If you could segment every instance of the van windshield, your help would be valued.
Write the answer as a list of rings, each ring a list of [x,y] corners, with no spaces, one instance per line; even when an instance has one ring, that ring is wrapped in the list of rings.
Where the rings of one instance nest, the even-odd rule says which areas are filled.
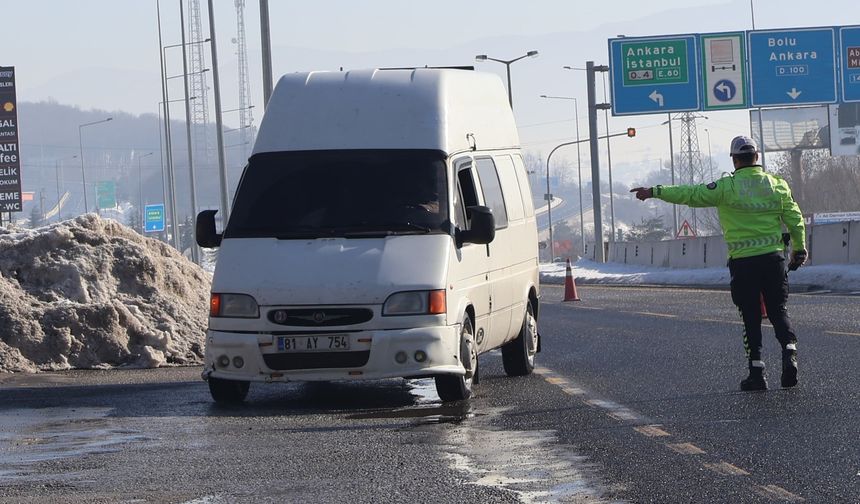
[[[353,238],[409,234],[449,233],[451,228],[448,211],[445,153],[434,150],[328,150],[324,151],[295,151],[257,154],[251,157],[242,177],[224,237],[231,238],[271,237],[282,239],[314,238],[335,236]]]

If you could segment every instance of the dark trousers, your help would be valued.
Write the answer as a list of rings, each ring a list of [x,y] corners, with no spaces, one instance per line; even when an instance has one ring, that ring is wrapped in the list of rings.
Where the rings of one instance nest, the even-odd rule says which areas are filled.
[[[760,296],[763,295],[768,317],[775,330],[775,334],[783,349],[789,344],[796,343],[797,339],[791,327],[786,308],[788,296],[788,282],[782,255],[775,253],[729,260],[729,267],[731,278],[731,294],[733,302],[740,310],[744,324],[744,343],[749,360],[761,360],[761,348],[762,344]]]

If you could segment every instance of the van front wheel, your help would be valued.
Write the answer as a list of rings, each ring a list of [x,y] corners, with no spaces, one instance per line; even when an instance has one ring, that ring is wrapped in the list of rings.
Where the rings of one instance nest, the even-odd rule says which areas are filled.
[[[219,404],[232,404],[241,403],[246,397],[249,390],[250,382],[246,381],[228,380],[210,377],[208,383],[212,398]]]
[[[534,368],[535,356],[538,346],[538,339],[537,322],[534,316],[534,311],[531,303],[528,302],[520,333],[517,338],[502,346],[502,354],[504,370],[508,376],[523,376],[531,374]]]
[[[477,346],[474,340],[474,327],[468,314],[463,321],[460,338],[460,358],[466,371],[463,376],[451,375],[435,375],[435,383],[438,395],[443,402],[463,400],[470,398],[473,391],[473,385],[478,383],[479,376]]]

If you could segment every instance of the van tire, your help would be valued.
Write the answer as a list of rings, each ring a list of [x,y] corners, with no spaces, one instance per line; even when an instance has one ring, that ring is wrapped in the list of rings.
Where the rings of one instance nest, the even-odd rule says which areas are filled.
[[[523,376],[531,374],[534,368],[535,355],[539,346],[539,338],[537,328],[537,321],[534,315],[534,310],[530,301],[526,306],[526,311],[520,332],[517,338],[502,346],[502,355],[504,370],[508,376]]]
[[[235,404],[243,402],[247,395],[249,390],[250,382],[246,381],[228,380],[210,377],[208,383],[212,398],[219,404]]]
[[[461,375],[435,375],[435,382],[437,393],[443,402],[449,402],[469,399],[473,393],[473,386],[479,382],[479,373],[477,349],[474,339],[474,327],[470,317],[466,315],[461,327],[460,344],[460,354],[461,362],[468,363],[472,369],[471,376]]]

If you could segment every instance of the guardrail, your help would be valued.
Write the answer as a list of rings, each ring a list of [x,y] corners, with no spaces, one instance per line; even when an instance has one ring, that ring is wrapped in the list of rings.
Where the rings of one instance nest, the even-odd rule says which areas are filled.
[[[608,262],[672,268],[704,268],[725,266],[727,259],[727,248],[722,236],[679,239],[655,242],[624,242],[604,243],[606,257]],[[860,221],[807,226],[807,249],[809,253],[809,264],[819,265],[826,264],[860,264]],[[584,257],[593,260],[595,243],[586,241]]]

